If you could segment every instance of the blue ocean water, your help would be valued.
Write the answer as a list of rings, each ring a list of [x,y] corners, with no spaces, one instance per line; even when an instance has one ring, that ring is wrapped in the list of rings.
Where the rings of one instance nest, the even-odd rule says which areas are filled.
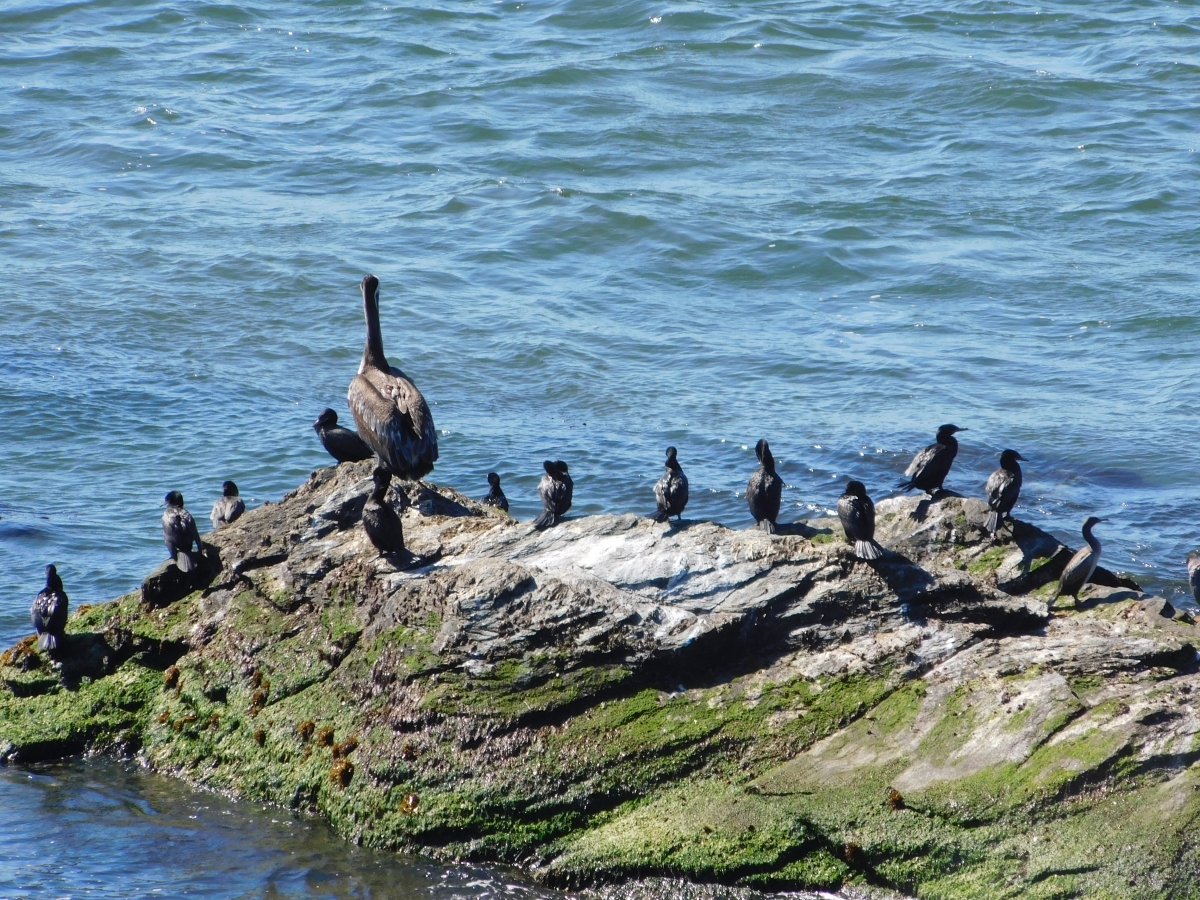
[[[202,898],[206,900],[319,900],[561,900],[562,894],[530,887],[512,874],[468,865],[443,865],[352,846],[321,824],[248,803],[237,803],[217,795],[196,793],[177,781],[116,762],[92,760],[26,770],[0,769],[0,809],[4,810],[5,840],[0,843],[0,895],[8,900],[85,897],[101,900],[141,900],[145,898]]]
[[[1019,515],[1078,545],[1081,519],[1099,513],[1106,562],[1175,600],[1184,593],[1184,555],[1200,543],[1200,426],[1193,411],[1200,356],[1196,208],[1200,195],[1200,14],[1193,3],[1129,0],[1092,2],[616,2],[469,0],[413,6],[328,0],[308,4],[12,1],[0,6],[0,411],[0,645],[24,634],[45,563],[56,562],[75,605],[130,591],[163,556],[158,507],[166,491],[179,488],[202,524],[223,480],[235,479],[251,506],[280,496],[328,461],[309,426],[327,404],[342,413],[364,338],[358,281],[369,270],[381,278],[385,347],[428,397],[442,436],[436,480],[482,496],[487,470],[499,471],[517,516],[532,517],[543,457],[570,461],[577,512],[650,511],[665,446],[675,444],[693,486],[689,515],[749,525],[742,493],[758,437],[769,437],[787,484],[784,518],[830,510],[848,476],[883,497],[943,421],[968,427],[948,487],[976,494],[1005,446],[1029,458]]]

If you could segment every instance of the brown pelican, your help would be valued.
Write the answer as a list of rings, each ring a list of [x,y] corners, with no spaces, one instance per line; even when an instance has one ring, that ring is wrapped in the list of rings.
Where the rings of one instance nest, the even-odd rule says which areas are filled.
[[[182,572],[191,572],[195,567],[192,548],[194,543],[197,553],[202,553],[202,547],[194,519],[184,507],[183,495],[177,491],[171,491],[165,498],[165,510],[162,517],[163,536],[170,556]]]
[[[654,519],[658,522],[667,522],[673,514],[680,522],[682,512],[688,503],[689,495],[689,487],[687,478],[677,460],[677,451],[675,447],[668,447],[666,451],[666,460],[663,475],[654,486],[654,492],[657,504],[657,509]]]
[[[245,512],[245,505],[239,494],[236,484],[228,480],[223,483],[223,495],[213,504],[210,516],[214,531],[236,520]]]
[[[1016,451],[1011,449],[1005,449],[1000,456],[1000,467],[991,473],[986,483],[985,490],[986,498],[990,511],[985,522],[985,528],[990,534],[995,534],[1016,503],[1022,486],[1023,474],[1018,462],[1025,459]]]
[[[883,548],[874,540],[875,522],[875,508],[862,483],[852,479],[847,483],[844,494],[840,497],[837,506],[838,515],[848,541],[854,544],[856,557],[866,560],[875,560],[883,557]]]
[[[390,471],[382,466],[377,466],[373,472],[374,486],[363,509],[361,519],[370,542],[382,553],[389,554],[399,553],[405,550],[401,521],[397,513],[386,500],[386,495],[392,476]]]
[[[915,487],[932,496],[943,488],[943,481],[948,474],[958,451],[958,443],[953,434],[967,429],[950,424],[944,424],[937,430],[936,441],[916,454],[904,473],[910,480],[899,485],[901,489],[908,491]]]
[[[545,472],[539,484],[539,493],[543,503],[544,511],[534,521],[534,527],[541,529],[556,525],[569,509],[573,498],[573,481],[568,471],[566,462],[546,460],[543,464]]]
[[[767,441],[760,438],[755,450],[760,466],[752,474],[747,485],[746,497],[750,511],[759,527],[772,534],[776,533],[777,521],[781,503],[782,479],[776,474],[774,459]]]
[[[1187,561],[1189,583],[1192,595],[1196,602],[1200,604],[1200,552],[1194,551],[1188,554]]]
[[[361,437],[394,476],[405,479],[420,480],[431,471],[438,456],[436,431],[428,405],[416,386],[398,369],[390,366],[385,356],[379,319],[379,281],[374,275],[363,277],[361,286],[367,329],[366,344],[358,372],[350,384],[347,399]]]
[[[326,408],[312,425],[326,451],[338,462],[352,462],[365,460],[373,457],[373,452],[357,433],[338,425],[337,413],[332,409]]]
[[[500,478],[498,474],[494,472],[488,472],[487,477],[490,487],[489,493],[481,500],[483,504],[501,509],[506,512],[509,510],[509,504],[500,484]]]
[[[1060,576],[1059,585],[1049,602],[1052,606],[1057,598],[1063,595],[1069,595],[1077,601],[1079,593],[1088,582],[1097,566],[1101,555],[1101,543],[1094,536],[1092,530],[1096,524],[1107,520],[1091,516],[1083,523],[1082,534],[1088,546],[1082,548],[1073,555]]]
[[[54,565],[45,566],[46,583],[45,588],[36,596],[31,608],[31,618],[34,629],[38,635],[37,646],[39,650],[48,651],[56,650],[63,638],[68,612],[68,599],[61,580]]]

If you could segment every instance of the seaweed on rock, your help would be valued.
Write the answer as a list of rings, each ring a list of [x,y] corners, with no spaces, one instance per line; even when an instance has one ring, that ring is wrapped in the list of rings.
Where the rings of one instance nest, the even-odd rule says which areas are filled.
[[[320,470],[304,486],[209,536],[214,570],[180,597],[127,597],[76,611],[67,628],[69,656],[52,662],[21,643],[0,657],[0,757],[18,763],[92,750],[130,756],[200,785],[321,814],[349,838],[379,847],[521,864],[544,882],[573,886],[666,876],[758,888],[837,888],[847,883],[937,897],[1196,895],[1200,845],[1190,824],[1200,807],[1195,624],[1185,615],[1104,572],[1079,610],[1051,619],[1043,595],[1066,548],[1023,522],[999,545],[983,531],[984,503],[956,498],[880,501],[876,538],[894,553],[869,567],[836,540],[837,522],[813,521],[776,536],[701,523],[667,531],[635,516],[593,516],[541,533],[443,487],[409,485],[404,527],[409,548],[438,564],[407,571],[378,556],[354,523],[370,486],[370,462]]]

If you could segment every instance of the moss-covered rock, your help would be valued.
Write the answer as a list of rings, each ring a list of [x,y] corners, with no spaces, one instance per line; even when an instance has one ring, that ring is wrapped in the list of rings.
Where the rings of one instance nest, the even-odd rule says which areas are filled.
[[[216,570],[171,603],[154,591],[75,611],[63,651],[51,661],[25,640],[0,656],[0,757],[16,763],[89,751],[126,755],[205,787],[321,814],[350,839],[380,847],[519,864],[549,883],[582,886],[639,879],[660,893],[664,877],[753,888],[857,888],[937,897],[1197,897],[1198,848],[1191,823],[1199,808],[1196,628],[1191,620],[1110,574],[1074,608],[1050,614],[1043,596],[1068,548],[1020,521],[995,540],[982,531],[983,504],[958,498],[882,501],[879,536],[891,553],[870,566],[854,558],[835,522],[799,523],[776,537],[698,522],[662,525],[631,516],[585,517],[540,533],[441,487],[403,484],[405,535],[415,558],[379,558],[356,525],[371,480],[365,463],[320,470],[305,486],[207,538]]]

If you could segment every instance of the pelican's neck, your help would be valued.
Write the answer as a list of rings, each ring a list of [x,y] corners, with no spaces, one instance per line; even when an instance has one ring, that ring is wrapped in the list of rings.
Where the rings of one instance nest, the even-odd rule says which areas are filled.
[[[1101,549],[1101,543],[1093,534],[1093,530],[1094,525],[1089,523],[1083,530],[1083,536],[1095,555],[1099,556]]]
[[[387,360],[384,353],[378,308],[374,298],[364,297],[364,308],[367,330],[366,344],[359,370],[360,375],[368,367],[374,367],[386,372],[389,368]]]

